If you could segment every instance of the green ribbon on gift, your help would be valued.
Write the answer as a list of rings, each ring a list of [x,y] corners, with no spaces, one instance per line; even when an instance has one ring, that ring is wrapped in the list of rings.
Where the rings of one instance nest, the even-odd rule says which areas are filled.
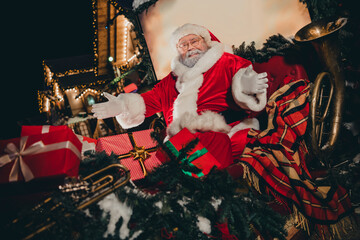
[[[188,160],[189,162],[189,166],[196,167],[195,165],[191,163],[191,162],[200,157],[204,155],[208,152],[206,148],[203,148],[203,149],[195,151],[193,154],[187,157],[185,157],[182,159],[180,159],[180,160],[183,164],[185,160]],[[175,147],[170,141],[168,141],[164,143],[172,153],[178,158],[180,154],[178,150]],[[186,175],[192,176],[192,174],[194,174],[200,177],[204,176],[204,173],[202,172],[198,173],[198,174],[192,173],[188,171],[182,170]]]

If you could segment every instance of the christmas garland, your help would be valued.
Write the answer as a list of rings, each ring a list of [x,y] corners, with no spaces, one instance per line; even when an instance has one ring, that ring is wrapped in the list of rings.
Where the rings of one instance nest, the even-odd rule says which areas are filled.
[[[63,206],[61,211],[50,212],[47,208],[40,207],[35,210],[21,212],[22,217],[27,217],[32,222],[43,221],[49,216],[57,222],[50,228],[36,235],[36,239],[215,239],[225,233],[224,229],[228,229],[229,236],[234,235],[243,239],[254,239],[258,236],[275,237],[279,239],[285,239],[286,233],[284,229],[285,218],[275,212],[260,198],[247,190],[241,182],[235,181],[225,172],[213,170],[206,177],[201,179],[193,178],[184,174],[182,170],[195,172],[200,171],[195,167],[191,167],[185,160],[182,164],[172,156],[172,160],[158,168],[146,178],[146,187],[138,187],[131,183],[109,195],[99,202],[82,211],[76,209],[69,196],[56,192],[52,196],[52,201]],[[80,174],[84,176],[103,168],[110,164],[118,162],[116,154],[109,156],[102,152],[90,156],[81,163]],[[10,227],[11,236],[14,240],[20,237],[24,237],[24,231],[19,231]],[[197,139],[180,151],[179,159],[193,148]]]
[[[239,47],[233,46],[233,51],[235,55],[242,57],[252,62],[258,62],[256,63],[266,62],[273,56],[278,55],[283,56],[291,52],[292,49],[295,53],[297,51],[296,46],[289,40],[284,37],[280,34],[274,35],[269,37],[264,44],[263,48],[259,49],[256,49],[254,40],[250,43],[247,47],[244,41]]]
[[[321,18],[332,17],[336,15],[338,7],[340,6],[340,4],[338,0],[299,0],[301,4],[302,3],[305,4],[308,9],[311,19],[314,21],[321,19]]]

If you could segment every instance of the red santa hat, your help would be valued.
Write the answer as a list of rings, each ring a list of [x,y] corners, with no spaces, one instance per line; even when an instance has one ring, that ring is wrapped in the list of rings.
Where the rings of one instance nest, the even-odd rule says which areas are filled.
[[[203,37],[208,46],[211,46],[211,42],[214,41],[220,42],[208,29],[202,26],[195,24],[188,23],[179,27],[172,33],[171,40],[171,45],[176,48],[176,46],[179,40],[183,37],[187,35],[194,34]]]

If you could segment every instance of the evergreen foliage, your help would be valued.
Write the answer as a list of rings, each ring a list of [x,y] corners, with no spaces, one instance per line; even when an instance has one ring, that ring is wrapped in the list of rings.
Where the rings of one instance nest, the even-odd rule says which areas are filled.
[[[128,239],[211,239],[221,236],[218,226],[227,223],[230,234],[234,234],[242,239],[255,239],[257,235],[276,237],[280,239],[285,239],[286,233],[284,229],[285,218],[276,213],[262,200],[250,192],[242,192],[238,190],[245,186],[234,180],[227,173],[214,169],[205,177],[198,179],[185,175],[182,170],[196,172],[200,169],[189,167],[186,161],[179,163],[179,159],[193,149],[198,140],[196,139],[180,151],[180,155],[178,159],[173,158],[170,162],[163,164],[149,175],[145,185],[139,187],[129,182],[125,187],[118,189],[114,192],[119,201],[125,203],[132,209],[131,219],[127,226],[130,230]],[[104,235],[111,217],[109,213],[104,213],[98,204],[93,204],[84,211],[77,210],[69,196],[57,192],[52,195],[53,202],[57,203],[61,202],[61,208],[56,211],[50,212],[45,206],[39,207],[35,210],[21,212],[22,217],[34,222],[41,222],[47,217],[57,221],[54,226],[36,236],[36,239],[119,239],[119,230],[123,222],[123,218],[118,219],[114,235]],[[89,156],[81,165],[80,172],[83,177],[118,161],[115,154],[108,156],[103,152]],[[204,233],[199,226],[199,219],[205,219],[209,229],[209,233]],[[12,236],[25,234],[14,229],[10,230]]]
[[[332,17],[336,15],[339,4],[339,0],[298,0],[302,3],[305,4],[309,11],[311,19],[314,21],[324,18],[328,17]]]
[[[235,55],[242,57],[250,61],[259,63],[266,62],[272,57],[277,55],[282,56],[293,51],[297,51],[295,45],[289,40],[284,37],[280,34],[278,34],[269,37],[266,41],[261,49],[256,49],[255,42],[251,41],[250,45],[246,46],[245,41],[238,47],[233,46],[233,51]]]

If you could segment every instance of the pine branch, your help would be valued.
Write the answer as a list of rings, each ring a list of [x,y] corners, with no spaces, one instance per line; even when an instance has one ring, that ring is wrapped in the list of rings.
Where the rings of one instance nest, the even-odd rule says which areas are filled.
[[[262,63],[268,61],[272,57],[276,55],[281,56],[285,55],[291,51],[298,54],[294,45],[287,39],[280,34],[274,35],[269,37],[264,44],[262,48],[257,50],[255,46],[255,42],[251,42],[247,47],[244,42],[237,48],[233,46],[233,50],[235,55],[242,57],[252,62]]]
[[[149,175],[156,184],[160,180],[163,185],[151,192],[147,189],[140,189],[130,183],[114,192],[118,200],[131,208],[132,212],[128,226],[130,230],[129,237],[139,234],[135,239],[158,239],[162,237],[174,237],[178,239],[209,239],[208,235],[204,234],[197,225],[199,216],[206,218],[210,221],[211,236],[219,236],[219,231],[215,226],[220,223],[227,222],[230,232],[246,239],[252,239],[257,236],[253,230],[254,226],[261,233],[284,239],[283,218],[271,210],[267,205],[250,194],[242,194],[237,191],[239,183],[233,180],[228,173],[213,169],[209,174],[202,178],[193,178],[184,174],[179,164],[180,159],[176,158],[160,167]],[[96,203],[87,208],[88,214],[75,208],[68,197],[61,194],[54,196],[54,200],[65,204],[66,208],[65,212],[69,212],[71,217],[64,219],[64,212],[54,213],[53,217],[61,222],[58,228],[50,229],[44,233],[44,239],[85,239],[102,238],[110,219],[110,214],[103,212]],[[81,164],[81,173],[86,175],[118,160],[115,155],[108,156],[104,153],[97,153]],[[108,235],[108,239],[118,239],[119,229],[123,222],[121,217],[115,224],[115,236]],[[182,150],[183,154],[192,150],[197,141],[193,141]]]

